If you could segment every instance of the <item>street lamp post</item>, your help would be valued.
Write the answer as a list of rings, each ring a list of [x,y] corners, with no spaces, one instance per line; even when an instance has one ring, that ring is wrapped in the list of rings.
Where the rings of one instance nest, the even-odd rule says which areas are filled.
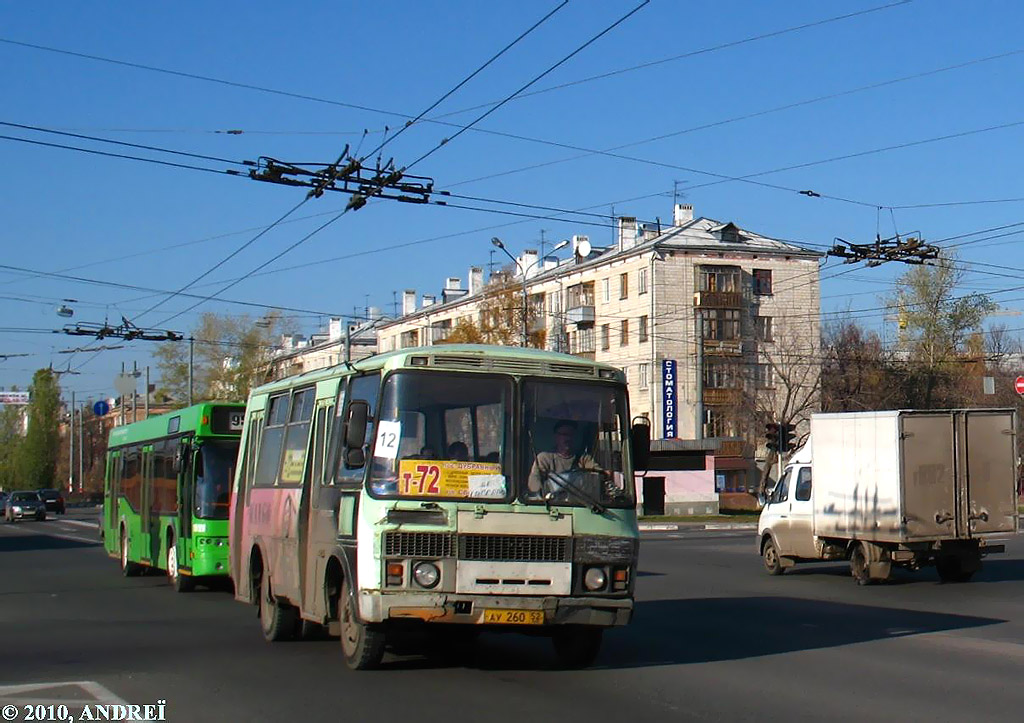
[[[528,273],[535,265],[543,260],[544,256],[539,256],[537,260],[532,263],[524,269],[518,260],[512,256],[500,239],[492,236],[491,243],[505,253],[519,269],[522,276],[522,331],[521,346],[524,347],[528,346],[528,329],[527,325],[528,307],[527,291]],[[569,240],[564,240],[551,249],[551,254],[565,247],[569,244]]]

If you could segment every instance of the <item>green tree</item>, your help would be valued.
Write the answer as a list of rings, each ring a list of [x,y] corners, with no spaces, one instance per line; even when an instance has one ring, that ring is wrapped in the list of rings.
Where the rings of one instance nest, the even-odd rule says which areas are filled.
[[[245,400],[252,387],[264,382],[270,359],[281,335],[290,332],[291,328],[286,319],[276,312],[255,320],[247,315],[238,316],[204,313],[190,335],[193,339],[193,402],[214,399]],[[188,398],[189,354],[189,339],[161,344],[155,354],[161,382],[161,391],[180,403],[186,403]]]
[[[23,407],[19,405],[4,405],[0,413],[0,489],[9,490],[13,488],[18,479],[17,462],[23,440]],[[18,391],[15,387],[11,391]]]
[[[985,294],[955,295],[964,274],[952,258],[941,258],[937,264],[913,267],[898,279],[895,293],[885,301],[889,313],[898,319],[900,331],[899,352],[906,361],[906,375],[903,383],[904,399],[921,408],[934,408],[964,405],[962,377],[967,373],[966,367],[970,354],[968,342],[972,333],[979,330],[987,316],[998,308]]]
[[[522,343],[523,307],[522,285],[511,277],[510,273],[504,272],[489,284],[479,305],[479,323],[461,319],[445,339],[445,343],[479,343],[506,346],[518,346]],[[538,327],[537,321],[543,318],[543,296],[539,294],[529,296],[526,308],[527,327],[534,330],[528,332],[527,345],[536,348],[544,348],[546,341],[546,330]]]
[[[56,471],[60,446],[59,432],[60,400],[60,391],[56,376],[51,369],[40,369],[35,373],[30,390],[31,397],[28,409],[28,428],[17,457],[18,478],[12,485],[17,488],[30,489],[54,487],[56,482]]]

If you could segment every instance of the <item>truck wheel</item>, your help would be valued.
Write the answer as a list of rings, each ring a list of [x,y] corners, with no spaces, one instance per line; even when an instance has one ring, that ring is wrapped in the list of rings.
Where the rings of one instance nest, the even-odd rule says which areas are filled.
[[[937,558],[935,564],[940,580],[944,583],[965,583],[970,581],[975,571],[965,571],[958,556],[954,555],[948,555]]]
[[[850,562],[851,572],[852,576],[858,585],[867,585],[871,584],[872,580],[869,575],[867,556],[863,544],[857,543],[851,553]]]
[[[597,657],[601,646],[603,634],[603,628],[588,626],[572,626],[557,631],[552,635],[552,640],[559,663],[565,668],[585,668],[593,664]]]
[[[268,574],[264,571],[261,577],[259,592],[259,615],[262,631],[266,641],[275,642],[290,638],[294,635],[296,628],[296,612],[295,608],[284,603],[279,603],[273,598]]]
[[[763,547],[763,558],[764,566],[769,575],[777,576],[784,573],[777,547],[772,538],[768,538]]]
[[[342,581],[338,603],[340,622],[340,640],[346,664],[352,670],[364,670],[377,668],[382,660],[386,640],[383,632],[372,628],[359,621],[355,609],[354,596],[350,594],[349,584],[347,578]]]

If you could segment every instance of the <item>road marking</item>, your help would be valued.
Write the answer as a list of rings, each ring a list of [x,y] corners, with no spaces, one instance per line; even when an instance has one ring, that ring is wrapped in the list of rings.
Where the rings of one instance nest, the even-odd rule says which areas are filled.
[[[31,704],[51,705],[66,704],[80,705],[96,703],[119,705],[127,705],[127,702],[99,683],[94,681],[55,681],[47,682],[0,686],[0,699],[11,698],[29,704],[28,700],[23,701],[16,697],[28,693],[36,693],[50,689],[69,687],[75,687],[91,697],[90,699],[74,698],[54,698],[33,700]]]
[[[58,521],[63,523],[75,525],[84,526],[92,528],[98,528],[99,524],[97,523],[78,520],[70,519],[63,519]]]

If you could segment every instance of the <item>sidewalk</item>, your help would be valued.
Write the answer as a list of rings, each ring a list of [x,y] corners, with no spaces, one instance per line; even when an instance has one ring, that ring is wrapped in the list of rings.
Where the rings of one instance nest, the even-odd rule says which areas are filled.
[[[678,522],[639,522],[638,527],[641,532],[662,531],[674,531],[685,530],[689,531],[710,530],[757,530],[757,522],[692,522],[680,521]]]

